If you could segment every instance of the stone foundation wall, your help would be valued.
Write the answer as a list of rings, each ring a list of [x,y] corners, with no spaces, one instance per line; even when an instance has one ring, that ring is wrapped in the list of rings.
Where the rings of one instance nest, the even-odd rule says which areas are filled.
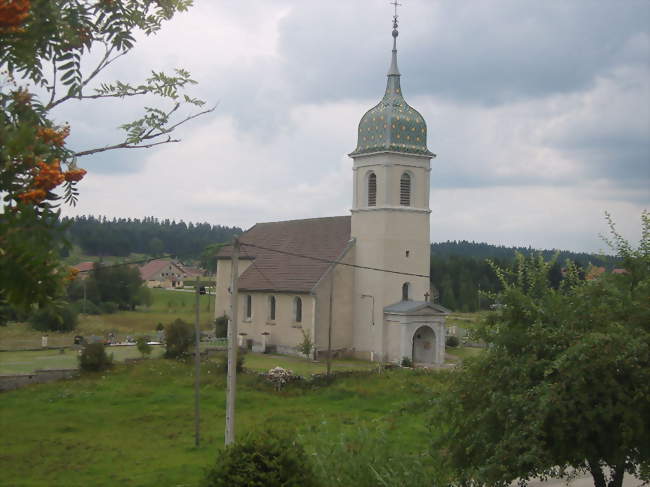
[[[45,383],[71,378],[77,376],[80,372],[76,369],[59,369],[55,370],[38,370],[33,373],[29,374],[0,375],[0,392],[12,390],[28,386],[32,384]]]

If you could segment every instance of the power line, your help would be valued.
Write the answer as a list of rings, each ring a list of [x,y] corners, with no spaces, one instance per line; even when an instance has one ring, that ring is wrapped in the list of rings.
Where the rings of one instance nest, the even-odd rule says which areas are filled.
[[[367,270],[372,270],[380,272],[417,277],[423,277],[429,279],[430,275],[425,275],[391,270],[357,265],[334,260],[332,260],[316,257],[285,251],[265,247],[240,241],[240,246],[246,246],[296,257],[308,259],[329,264],[334,264]]]

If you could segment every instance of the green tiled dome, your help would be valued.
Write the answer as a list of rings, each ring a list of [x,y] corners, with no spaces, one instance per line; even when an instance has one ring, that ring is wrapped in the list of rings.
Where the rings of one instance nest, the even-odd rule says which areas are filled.
[[[400,84],[400,76],[397,66],[396,51],[394,48],[391,66],[389,71],[386,92],[380,103],[368,111],[362,118],[359,124],[357,148],[351,154],[352,156],[363,154],[389,151],[434,156],[427,148],[426,140],[427,134],[426,124],[421,114],[407,104],[402,95]]]

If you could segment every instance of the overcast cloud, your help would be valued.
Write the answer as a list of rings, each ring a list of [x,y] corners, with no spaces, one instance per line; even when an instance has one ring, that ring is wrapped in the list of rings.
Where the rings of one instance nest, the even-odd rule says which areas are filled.
[[[428,147],[439,156],[431,164],[432,241],[462,239],[549,248],[596,251],[604,247],[597,234],[607,232],[602,212],[609,211],[625,235],[638,239],[641,211],[650,205],[650,1],[551,0],[543,2],[528,0],[404,0],[400,13],[399,62],[406,100],[423,114],[429,129]],[[191,122],[179,132],[184,142],[150,150],[113,152],[79,160],[90,172],[81,185],[80,205],[64,213],[133,217],[153,216],[247,227],[261,221],[348,214],[351,198],[351,161],[346,155],[356,147],[356,129],[361,116],[383,96],[391,46],[391,8],[387,1],[324,2],[313,0],[197,0],[194,9],[171,22],[157,37],[141,39],[135,51],[115,65],[105,78],[138,82],[152,69],[187,68],[199,83],[192,93],[219,107],[214,113]],[[118,140],[117,126],[138,116],[141,105],[125,102],[71,104],[55,114],[72,124],[71,144],[80,150]]]

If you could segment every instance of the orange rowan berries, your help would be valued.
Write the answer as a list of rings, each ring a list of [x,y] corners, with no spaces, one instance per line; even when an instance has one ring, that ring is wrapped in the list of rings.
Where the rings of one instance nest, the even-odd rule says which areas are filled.
[[[87,172],[86,170],[82,169],[75,169],[65,172],[64,175],[65,181],[71,182],[74,181],[79,181],[84,177]]]
[[[30,4],[30,0],[0,0],[0,33],[6,33],[17,32],[21,30],[20,26],[23,24],[29,15]]]
[[[37,163],[38,171],[35,175],[33,185],[44,190],[49,191],[53,189],[65,181],[65,177],[60,169],[60,160],[55,160],[51,165],[41,161]]]
[[[41,139],[46,143],[50,144],[50,143],[60,147],[64,145],[65,138],[67,138],[70,132],[70,127],[66,125],[58,131],[52,128],[48,127],[42,127],[37,130],[37,136]]]
[[[46,195],[46,191],[42,189],[34,189],[18,195],[17,197],[24,203],[36,203],[36,204],[40,203],[45,199]]]

